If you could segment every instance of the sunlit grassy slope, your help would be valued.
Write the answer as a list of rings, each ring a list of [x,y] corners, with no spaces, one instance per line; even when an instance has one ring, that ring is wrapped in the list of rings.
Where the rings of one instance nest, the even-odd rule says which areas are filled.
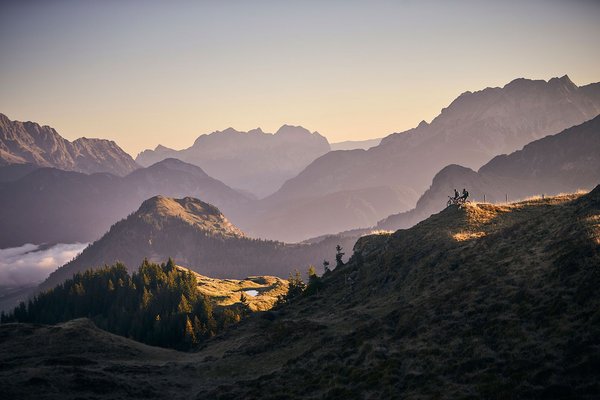
[[[192,272],[196,277],[198,284],[198,290],[216,305],[221,306],[228,306],[239,302],[243,293],[248,305],[252,311],[265,311],[271,309],[277,300],[278,296],[284,295],[287,291],[288,283],[286,280],[277,277],[267,276],[252,276],[242,280],[230,279],[220,279],[207,277],[183,267],[178,267],[179,269]]]
[[[110,345],[110,335],[94,330],[103,346],[93,349],[73,326],[53,328],[17,325],[0,327],[0,356],[4,362],[0,378],[6,393],[33,398],[32,383],[44,388],[35,397],[83,397],[109,398],[114,393],[148,398],[249,399],[445,398],[599,398],[600,382],[597,373],[600,359],[600,186],[588,194],[568,195],[504,205],[470,204],[463,208],[451,207],[407,230],[360,238],[351,261],[324,277],[322,290],[283,308],[254,315],[215,338],[193,355],[173,352],[152,355],[152,348],[134,350],[138,345],[120,338]],[[53,344],[69,334],[72,339],[58,352]],[[154,371],[160,371],[160,379],[147,378]],[[94,362],[70,360],[74,355]],[[101,383],[111,387],[111,392],[104,392]],[[33,344],[42,339],[46,347]]]

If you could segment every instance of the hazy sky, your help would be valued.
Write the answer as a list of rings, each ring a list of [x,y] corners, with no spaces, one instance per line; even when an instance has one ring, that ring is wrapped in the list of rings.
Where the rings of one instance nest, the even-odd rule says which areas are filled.
[[[272,133],[285,122],[321,132],[332,141],[368,139],[413,127],[422,119],[429,121],[460,92],[502,85],[517,77],[544,79],[568,74],[577,85],[600,81],[600,0],[488,1],[205,1],[11,1],[0,1],[0,111],[13,119],[34,121],[55,127],[61,135],[71,140],[81,136],[111,138],[132,154],[159,143],[176,148],[188,147],[199,134],[232,127],[243,131],[259,126]]]

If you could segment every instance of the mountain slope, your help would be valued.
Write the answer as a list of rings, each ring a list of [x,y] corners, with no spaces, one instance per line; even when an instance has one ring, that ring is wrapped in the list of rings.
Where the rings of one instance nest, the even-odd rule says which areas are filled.
[[[227,340],[235,347],[224,354],[222,345],[209,346],[202,354],[225,358],[214,363],[213,368],[242,363],[250,357],[260,363],[275,360],[254,376],[248,373],[212,389],[201,391],[199,397],[231,398],[257,396],[269,387],[269,398],[280,396],[311,398],[357,397],[364,398],[478,398],[501,397],[526,398],[593,398],[600,393],[600,384],[593,370],[600,353],[597,338],[600,333],[598,318],[600,275],[596,267],[600,261],[600,186],[586,196],[565,196],[502,206],[488,205],[471,205],[463,209],[452,207],[406,231],[365,237],[357,243],[352,261],[323,280],[326,288],[319,296],[306,298],[282,310],[272,323],[256,318],[227,335]]]
[[[290,245],[285,243],[247,238],[240,230],[228,221],[218,208],[194,198],[175,199],[157,196],[144,201],[137,211],[113,225],[107,233],[83,251],[80,255],[51,274],[47,280],[40,285],[40,289],[48,289],[69,278],[77,272],[121,261],[130,268],[135,268],[145,257],[151,261],[162,262],[171,256],[177,264],[185,266],[201,274],[217,278],[242,278],[254,275],[273,275],[286,278],[294,269],[306,270],[310,264],[319,266],[325,258],[332,261],[336,245],[351,246],[356,238],[340,238],[332,237],[315,244],[304,244]]]
[[[39,169],[15,181],[0,183],[0,218],[4,229],[0,230],[0,247],[12,247],[27,243],[69,243],[96,240],[107,231],[111,224],[136,210],[144,200],[157,195],[179,197],[192,196],[201,197],[232,215],[243,211],[239,207],[251,199],[208,175],[198,167],[173,159],[168,159],[147,168],[141,168],[122,178],[109,174],[94,174],[90,175],[47,168]]]
[[[377,224],[376,229],[393,230],[409,227],[435,213],[440,211],[445,205],[448,195],[452,194],[454,189],[468,188],[472,199],[483,201],[484,195],[488,202],[504,202],[507,195],[511,200],[537,195],[551,195],[563,192],[573,192],[580,189],[589,189],[600,183],[600,116],[591,120],[558,133],[535,141],[528,144],[520,150],[507,155],[501,155],[494,158],[476,172],[463,166],[451,165],[444,168],[435,176],[430,187],[419,200],[415,208],[407,212],[392,215]]]
[[[600,302],[598,264],[600,260],[600,186],[587,195],[570,195],[506,205],[472,204],[460,209],[453,206],[413,227],[390,235],[375,235],[361,238],[349,263],[324,277],[322,290],[275,311],[254,315],[212,340],[198,352],[186,354],[156,350],[100,331],[81,320],[53,327],[19,324],[0,325],[0,353],[7,363],[0,373],[5,392],[18,394],[20,398],[74,398],[88,395],[103,399],[120,392],[147,398],[228,398],[442,398],[597,398],[600,392],[596,369],[600,353],[598,313]],[[29,390],[33,384],[49,388],[41,392]],[[147,379],[153,371],[164,379]],[[102,345],[91,347],[89,338]],[[111,391],[101,389],[112,381]],[[134,391],[144,386],[144,394]]]
[[[63,138],[52,128],[48,126],[41,126],[32,122],[11,121],[4,115],[0,113],[0,164],[20,164],[29,163],[43,167],[54,167],[65,170],[87,173],[107,172],[122,176],[131,172],[139,167],[131,157],[126,153],[112,140],[81,138],[71,142]]]
[[[393,189],[392,193],[401,193],[400,201],[396,196],[382,197],[379,202],[386,202],[386,210],[395,207],[397,211],[408,211],[427,188],[435,174],[447,165],[458,164],[471,168],[478,168],[496,155],[513,152],[532,141],[584,122],[600,114],[600,85],[577,86],[565,76],[547,81],[517,79],[500,88],[488,88],[474,93],[468,92],[462,94],[429,123],[421,122],[416,128],[384,137],[380,145],[367,150],[333,151],[317,159],[295,177],[285,182],[279,190],[265,200],[270,206],[267,214],[260,217],[252,226],[252,231],[259,235],[269,233],[276,237],[286,232],[268,230],[262,227],[262,222],[270,220],[268,213],[280,213],[280,208],[285,208],[308,195],[313,196],[315,202],[325,202],[324,196],[337,192],[387,186]],[[334,224],[320,224],[321,234],[344,230],[340,225]],[[300,217],[310,221],[311,214],[305,214]],[[385,218],[386,214],[380,213],[376,219]],[[361,226],[358,220],[354,222],[353,227]],[[349,221],[340,215],[339,220]],[[377,220],[371,220],[370,225],[375,224]]]
[[[235,188],[242,189],[258,196],[264,196],[277,190],[284,181],[294,176],[315,159],[330,150],[328,140],[316,132],[312,133],[301,127],[284,125],[275,134],[265,133],[259,128],[246,132],[239,132],[232,128],[199,136],[192,146],[179,152],[159,145],[155,150],[145,150],[136,157],[136,161],[142,165],[147,166],[166,158],[176,158],[201,167],[210,175]]]

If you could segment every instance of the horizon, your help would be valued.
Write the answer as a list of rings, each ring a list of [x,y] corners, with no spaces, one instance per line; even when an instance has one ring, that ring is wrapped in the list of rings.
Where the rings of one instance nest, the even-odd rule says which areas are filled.
[[[177,7],[155,2],[87,3],[63,1],[41,4],[4,1],[0,15],[1,83],[0,110],[13,120],[32,121],[55,128],[64,138],[95,137],[113,140],[134,157],[142,151],[161,145],[175,149],[189,148],[198,136],[232,127],[242,132],[260,127],[266,132],[275,132],[282,124],[299,125],[325,136],[331,143],[379,138],[415,127],[422,120],[429,122],[460,93],[502,86],[517,78],[544,79],[567,75],[579,86],[600,81],[600,55],[594,39],[600,36],[600,4],[586,1],[568,2],[535,0],[524,4],[463,1],[452,5],[440,1],[392,3],[380,0],[376,6],[345,2],[289,4],[272,2],[219,4],[179,2]]]
[[[4,114],[10,120],[18,122],[28,122],[35,123],[41,126],[46,126],[56,130],[58,134],[72,142],[73,141],[80,138],[97,139],[105,139],[114,141],[128,154],[134,159],[143,152],[147,150],[155,150],[160,147],[178,151],[186,149],[192,146],[197,138],[204,136],[229,130],[233,130],[243,134],[253,131],[259,130],[266,134],[274,135],[282,128],[286,126],[298,127],[306,129],[312,134],[318,134],[326,138],[329,144],[335,144],[349,142],[357,142],[382,139],[392,134],[415,128],[422,122],[431,123],[439,114],[428,119],[424,119],[412,126],[400,131],[389,132],[375,137],[362,139],[342,139],[338,141],[333,141],[328,137],[317,130],[312,130],[300,125],[296,125],[284,123],[278,128],[272,131],[268,131],[259,126],[245,130],[241,130],[232,126],[203,133],[198,134],[189,145],[185,145],[179,148],[170,147],[160,143],[152,147],[147,147],[135,153],[128,151],[114,139],[99,136],[95,137],[81,136],[71,138],[63,134],[53,126],[38,121],[13,119],[8,115],[0,111],[0,114]],[[572,81],[571,77],[567,74],[561,76],[557,76],[546,79],[533,79],[525,77],[521,77],[515,78],[503,85],[499,86],[489,86],[477,90],[469,91],[464,91],[457,95],[455,99],[461,95],[468,92],[478,92],[486,89],[502,87],[516,80],[523,79],[533,81],[541,81],[548,82],[552,79],[560,79],[566,77],[579,87],[600,82],[592,82],[585,84],[578,84]]]

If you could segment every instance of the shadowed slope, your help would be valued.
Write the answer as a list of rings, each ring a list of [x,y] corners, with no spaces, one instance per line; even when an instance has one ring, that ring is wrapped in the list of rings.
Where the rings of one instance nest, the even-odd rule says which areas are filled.
[[[252,275],[273,275],[286,278],[295,268],[305,272],[309,265],[320,265],[324,259],[332,259],[336,244],[351,247],[355,239],[332,237],[314,244],[292,244],[248,238],[214,206],[193,198],[175,199],[157,196],[143,202],[137,211],[113,225],[107,233],[87,248],[76,258],[51,274],[47,280],[40,285],[40,289],[48,289],[71,277],[74,273],[120,261],[132,269],[144,258],[160,263],[171,256],[177,264],[188,267],[201,274],[217,278],[242,278]]]
[[[600,385],[595,372],[600,353],[600,325],[598,321],[600,272],[600,186],[587,195],[569,195],[505,205],[473,204],[461,209],[452,206],[409,229],[385,235],[371,235],[358,240],[352,260],[323,278],[323,291],[303,298],[275,312],[255,315],[210,341],[205,348],[193,355],[172,357],[174,362],[162,365],[161,376],[169,379],[150,381],[148,398],[156,395],[158,387],[170,394],[176,384],[186,389],[172,398],[187,398],[192,394],[197,398],[366,398],[598,398]],[[6,340],[0,343],[0,352],[19,349],[19,362],[12,360],[0,374],[10,394],[18,389],[25,399],[33,394],[24,389],[33,364],[51,350],[34,346],[29,340],[51,328],[11,325],[0,329]],[[97,366],[69,366],[85,380],[119,374],[115,382],[133,382],[132,393],[153,362],[132,356],[128,361],[112,361],[109,354],[100,353]],[[94,387],[75,386],[74,375],[66,375],[61,368],[43,370],[43,379],[66,388],[65,398],[94,393]],[[62,356],[67,360],[88,340],[74,333]],[[19,329],[28,329],[30,336],[12,334]],[[41,396],[52,397],[46,390]]]
[[[413,129],[385,137],[378,146],[366,150],[332,151],[315,160],[298,175],[284,183],[280,189],[264,201],[270,206],[248,229],[260,236],[283,237],[290,234],[283,229],[274,230],[269,222],[276,218],[283,222],[287,217],[278,216],[292,205],[304,202],[307,196],[311,196],[314,204],[337,204],[340,196],[328,196],[334,194],[388,186],[389,192],[380,191],[378,205],[367,224],[363,223],[365,213],[358,208],[354,220],[343,206],[331,214],[331,222],[319,224],[322,214],[306,208],[298,218],[314,222],[322,230],[308,234],[313,236],[345,230],[349,227],[373,226],[379,220],[388,216],[392,208],[396,212],[410,210],[419,197],[427,188],[435,174],[447,165],[459,164],[469,168],[478,168],[495,156],[516,151],[528,143],[584,122],[600,114],[599,85],[578,87],[566,76],[545,81],[539,80],[517,79],[500,88],[487,88],[480,91],[463,93],[429,123],[423,122]],[[286,240],[304,240],[306,231]],[[365,198],[359,205],[372,202]]]
[[[476,172],[463,166],[451,165],[444,168],[435,176],[429,189],[422,195],[414,209],[403,213],[392,215],[378,223],[376,229],[392,230],[409,227],[444,208],[448,195],[453,194],[453,189],[468,188],[471,198],[482,202],[485,196],[487,202],[504,202],[507,195],[509,199],[517,199],[537,195],[550,195],[592,188],[600,182],[600,116],[591,120],[558,133],[527,144],[520,150],[507,155],[502,155],[495,157]]]
[[[235,218],[241,212],[241,205],[251,201],[249,197],[238,192],[206,174],[201,168],[173,159],[166,159],[147,168],[141,168],[122,178],[109,174],[94,174],[90,175],[47,168],[39,169],[15,181],[0,183],[0,217],[4,229],[0,230],[0,247],[12,247],[28,243],[67,243],[97,240],[116,221],[135,211],[144,200],[159,195],[174,197],[195,196],[216,205]]]

